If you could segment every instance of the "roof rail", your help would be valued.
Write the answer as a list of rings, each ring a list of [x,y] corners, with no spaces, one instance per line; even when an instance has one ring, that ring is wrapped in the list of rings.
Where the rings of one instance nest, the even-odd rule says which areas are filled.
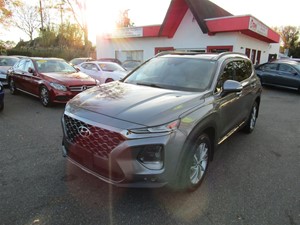
[[[166,54],[179,55],[202,55],[209,54],[213,54],[215,53],[205,52],[197,52],[189,51],[191,52],[181,51],[164,51],[157,53],[155,56],[155,57],[159,56],[168,55]]]
[[[212,58],[215,60],[217,60],[224,56],[229,55],[237,55],[245,57],[245,56],[248,57],[245,54],[237,52],[224,52],[220,53],[206,52],[194,52],[176,51],[163,51],[156,54],[155,57],[159,56],[168,55],[166,54],[177,55],[201,55],[210,54],[214,54],[216,55]]]
[[[229,55],[237,55],[245,57],[246,56],[247,57],[245,54],[237,52],[221,52],[223,53],[218,53],[214,58],[214,60],[217,60],[224,56]]]

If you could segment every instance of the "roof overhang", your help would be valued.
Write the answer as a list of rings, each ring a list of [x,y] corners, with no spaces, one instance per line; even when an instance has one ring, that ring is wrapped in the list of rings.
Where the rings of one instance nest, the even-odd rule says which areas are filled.
[[[244,34],[262,41],[269,43],[279,43],[280,39],[280,35],[251,15],[247,15],[243,16],[235,16],[223,17],[219,18],[205,19],[206,24],[208,28],[210,36],[217,33],[230,32],[240,32]]]

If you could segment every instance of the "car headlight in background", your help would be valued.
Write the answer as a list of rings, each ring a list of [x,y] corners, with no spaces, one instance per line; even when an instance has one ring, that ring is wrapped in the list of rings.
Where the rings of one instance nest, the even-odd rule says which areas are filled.
[[[57,90],[63,91],[67,91],[67,90],[66,86],[56,83],[51,82],[50,85],[52,87]]]

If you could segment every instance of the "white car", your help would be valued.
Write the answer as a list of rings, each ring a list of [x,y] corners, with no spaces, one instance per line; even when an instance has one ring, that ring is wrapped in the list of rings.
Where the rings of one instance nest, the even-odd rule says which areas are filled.
[[[0,56],[0,80],[4,86],[8,84],[7,77],[7,73],[10,68],[19,60],[19,58],[11,56]]]
[[[76,66],[80,69],[80,71],[87,74],[93,78],[99,81],[101,84],[106,83],[113,81],[119,80],[123,78],[127,75],[128,71],[126,71],[123,67],[116,63],[112,62],[92,61],[88,62],[84,62]]]

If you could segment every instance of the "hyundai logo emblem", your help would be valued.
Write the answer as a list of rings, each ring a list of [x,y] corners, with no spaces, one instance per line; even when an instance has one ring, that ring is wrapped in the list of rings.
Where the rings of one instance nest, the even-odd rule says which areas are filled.
[[[82,125],[82,127],[81,125],[78,129],[78,131],[80,135],[81,136],[85,138],[89,136],[90,134],[91,136],[91,131],[86,127]]]
[[[84,85],[83,87],[82,85],[82,90],[86,90],[87,88],[88,87]]]

